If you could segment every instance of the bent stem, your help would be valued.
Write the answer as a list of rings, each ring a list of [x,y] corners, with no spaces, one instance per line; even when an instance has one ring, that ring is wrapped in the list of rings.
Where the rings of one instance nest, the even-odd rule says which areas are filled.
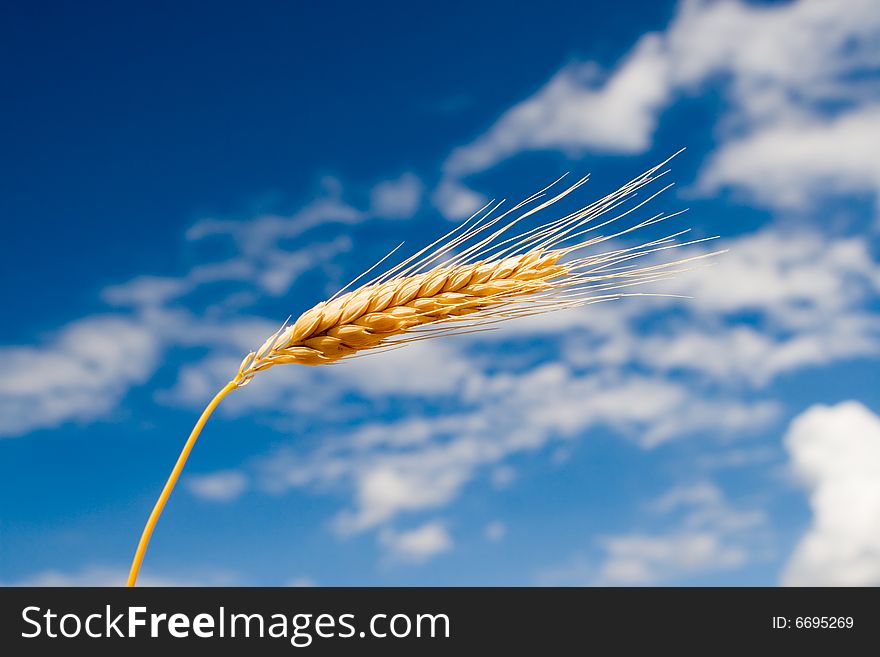
[[[193,429],[181,452],[175,465],[147,521],[143,531],[134,556],[128,578],[127,587],[134,587],[136,583],[139,572],[147,547],[156,524],[175,485],[191,451],[204,425],[216,407],[225,396],[239,385],[242,376],[238,375],[225,386],[211,401],[206,407]]]

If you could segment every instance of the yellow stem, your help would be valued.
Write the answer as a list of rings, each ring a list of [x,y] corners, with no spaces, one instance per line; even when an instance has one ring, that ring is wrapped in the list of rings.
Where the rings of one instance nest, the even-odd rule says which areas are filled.
[[[182,450],[174,467],[145,525],[133,559],[127,583],[127,587],[134,587],[136,582],[146,549],[156,524],[187,460],[189,454],[206,422],[220,401],[231,391],[236,388],[240,380],[239,375],[224,387],[211,401],[204,410],[192,431]]]

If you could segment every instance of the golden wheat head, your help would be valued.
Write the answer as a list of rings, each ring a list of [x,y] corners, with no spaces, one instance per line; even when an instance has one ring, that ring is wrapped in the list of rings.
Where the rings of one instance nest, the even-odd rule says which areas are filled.
[[[639,268],[624,263],[656,251],[695,243],[674,242],[685,230],[638,246],[572,258],[571,254],[676,215],[659,214],[630,226],[601,235],[596,232],[619,221],[669,187],[665,187],[610,219],[604,217],[633,198],[638,190],[659,178],[661,164],[604,198],[569,215],[533,229],[509,236],[518,223],[562,199],[586,182],[586,176],[538,205],[549,187],[496,216],[500,203],[488,206],[430,246],[368,283],[318,304],[281,329],[242,361],[238,374],[238,388],[248,383],[256,373],[278,364],[293,363],[313,366],[331,363],[370,350],[446,334],[468,332],[494,322],[627,296],[614,290],[665,278],[694,257]],[[530,205],[535,205],[512,220],[507,217]]]
[[[523,222],[575,191],[588,180],[586,176],[552,196],[547,193],[558,181],[502,213],[500,203],[491,203],[438,240],[354,290],[345,291],[387,259],[396,249],[326,302],[319,303],[269,337],[262,346],[245,357],[233,379],[215,396],[197,423],[144,529],[129,577],[129,587],[134,585],[151,532],[206,419],[226,393],[249,383],[258,372],[280,364],[321,365],[442,335],[477,331],[506,320],[639,294],[620,290],[655,281],[682,270],[682,265],[710,254],[640,266],[639,259],[652,253],[695,243],[676,241],[687,229],[639,245],[590,254],[586,249],[675,216],[661,213],[625,226],[623,220],[672,185],[667,185],[635,203],[638,191],[664,175],[665,161],[605,197],[563,217],[523,230]]]

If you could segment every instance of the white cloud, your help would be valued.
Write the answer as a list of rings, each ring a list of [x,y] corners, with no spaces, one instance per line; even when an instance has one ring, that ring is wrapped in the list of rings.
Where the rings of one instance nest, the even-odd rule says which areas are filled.
[[[263,254],[261,270],[256,277],[256,282],[264,293],[275,296],[280,296],[288,292],[296,280],[300,275],[313,269],[319,264],[329,262],[333,257],[351,250],[352,242],[348,236],[339,236],[331,241],[324,243],[312,243],[306,248],[298,250],[277,249],[268,251]]]
[[[191,226],[186,233],[187,240],[196,241],[217,237],[233,239],[237,254],[228,260],[197,265],[180,277],[141,276],[127,283],[110,287],[103,294],[109,303],[131,305],[160,305],[190,293],[208,283],[237,282],[257,289],[263,295],[278,296],[287,292],[300,275],[352,248],[351,238],[342,234],[328,241],[311,240],[306,248],[295,248],[290,245],[308,231],[331,223],[349,225],[360,223],[370,218],[369,214],[350,205],[340,198],[341,193],[334,182],[329,193],[313,201],[291,216],[268,214],[246,220],[204,219]]]
[[[265,340],[267,336],[278,330],[279,322],[260,317],[240,314],[230,318],[222,317],[206,318],[184,310],[146,309],[141,312],[140,317],[146,326],[166,343],[187,347],[202,347],[209,345],[222,352],[230,351],[240,361],[243,355]]]
[[[771,331],[760,331],[748,326],[736,325],[687,329],[678,334],[667,336],[654,335],[645,337],[627,355],[635,361],[647,364],[658,371],[688,370],[695,371],[729,386],[742,381],[760,389],[782,374],[855,358],[880,355],[880,322],[866,313],[862,316],[832,316],[827,324],[786,336],[775,336]]]
[[[191,288],[189,281],[183,278],[144,275],[136,277],[125,283],[112,285],[102,290],[102,297],[109,304],[119,306],[131,305],[136,306],[162,306],[188,292]]]
[[[235,471],[221,471],[203,475],[190,475],[186,480],[187,487],[197,497],[208,500],[221,502],[230,501],[240,496],[246,489],[248,485],[247,477],[243,473]]]
[[[790,454],[793,468],[808,490],[813,517],[810,526],[798,544],[782,575],[782,582],[787,585],[880,586],[880,418],[858,402],[848,401],[833,406],[815,405],[793,419],[785,438],[785,444]]]
[[[318,417],[320,411],[325,410],[328,404],[338,401],[339,389],[332,387],[321,387],[322,373],[311,368],[290,366],[274,368],[264,372],[245,388],[239,389],[225,399],[217,413],[235,417],[248,414],[260,414],[264,416]],[[235,374],[244,354],[260,344],[279,327],[277,323],[271,323],[271,330],[262,333],[258,341],[249,342],[246,347],[232,351],[220,341],[211,342],[207,336],[205,344],[211,344],[217,353],[200,360],[180,366],[174,383],[170,388],[157,391],[156,396],[157,400],[170,406],[186,407],[196,411],[204,407],[205,403]]]
[[[748,190],[755,199],[767,206],[799,209],[807,209],[812,201],[824,196],[856,194],[866,192],[873,194],[880,190],[880,162],[876,156],[880,149],[880,104],[860,107],[829,120],[814,118],[777,122],[726,142],[720,150],[712,156],[698,183],[698,191],[707,195],[727,185]]]
[[[764,427],[775,419],[779,409],[770,402],[746,403],[724,398],[712,399],[694,395],[681,385],[655,378],[616,374],[580,374],[561,364],[546,365],[515,375],[503,371],[490,375],[478,369],[459,370],[453,357],[444,360],[453,382],[414,391],[405,381],[396,389],[390,383],[381,396],[405,411],[403,418],[391,422],[363,424],[357,430],[326,437],[313,449],[282,449],[268,456],[254,468],[261,487],[277,493],[291,487],[350,490],[352,506],[336,516],[336,528],[344,534],[368,530],[392,522],[397,516],[443,507],[451,503],[469,482],[484,472],[502,483],[509,481],[507,459],[514,454],[541,449],[551,442],[580,438],[602,425],[622,432],[649,448],[678,437],[710,431],[712,436],[737,435]],[[368,381],[346,376],[344,368],[337,368],[334,379],[322,378],[320,385],[304,381],[304,390],[319,389],[338,398],[356,390],[369,397]],[[436,405],[439,395],[459,399],[459,410],[433,415],[429,422],[418,416],[424,399]],[[421,369],[419,351],[429,345],[411,347],[408,376],[445,377],[444,367]],[[325,407],[338,405],[329,397],[312,412],[325,416]],[[376,410],[370,405],[362,410],[374,417]],[[281,397],[297,397],[288,390]]]
[[[259,255],[250,257],[236,256],[228,260],[195,266],[186,273],[178,277],[139,276],[127,282],[109,286],[102,291],[102,297],[109,304],[119,306],[131,306],[142,309],[161,309],[206,285],[214,283],[236,283],[247,288],[255,289],[262,295],[278,296],[288,292],[299,276],[351,249],[353,242],[346,236],[339,236],[326,242],[314,242],[302,249],[282,248],[277,245],[267,245]],[[246,302],[253,301],[255,297],[246,297]]]
[[[880,355],[880,319],[868,309],[880,290],[880,267],[873,259],[865,237],[824,237],[809,228],[794,233],[772,226],[725,242],[728,251],[709,265],[664,285],[667,291],[694,296],[694,301],[636,300],[589,310],[598,321],[571,325],[573,319],[589,320],[590,314],[552,318],[570,325],[568,357],[583,365],[611,367],[635,364],[659,373],[680,371],[696,372],[728,389],[743,384],[762,389],[779,375],[849,359]],[[654,321],[650,332],[635,331],[636,319],[672,305],[686,313],[684,320]]]
[[[515,482],[517,477],[517,473],[515,469],[508,465],[500,465],[492,470],[490,477],[492,485],[497,489],[505,489]]]
[[[371,192],[370,211],[372,215],[390,219],[404,219],[412,217],[419,208],[424,191],[424,185],[418,177],[411,173],[405,173],[398,178],[381,182],[374,187]]]
[[[316,227],[331,223],[345,224],[349,225],[359,223],[369,217],[367,214],[346,203],[336,196],[327,196],[316,199],[291,216],[263,215],[247,221],[207,219],[198,222],[188,229],[186,235],[189,240],[195,241],[217,236],[231,236],[246,257],[257,259],[268,250],[273,250],[281,240],[295,238]]]
[[[341,396],[350,391],[376,402],[387,400],[392,395],[419,397],[453,394],[459,390],[464,380],[472,371],[462,353],[452,347],[452,341],[441,340],[412,346],[399,350],[349,361],[333,368],[275,367],[263,373],[244,389],[239,390],[224,401],[224,410],[235,415],[250,412],[289,413],[299,416],[312,414],[325,416],[328,405],[339,405]],[[186,405],[195,409],[201,406],[234,374],[244,354],[261,343],[278,328],[277,324],[261,320],[243,318],[226,326],[210,324],[202,327],[195,340],[203,344],[213,344],[220,352],[201,360],[181,367],[173,387],[159,393],[160,400],[171,405]],[[230,335],[214,335],[226,329],[233,333],[240,322],[246,323],[238,329],[239,337],[233,344]],[[346,412],[355,413],[365,410],[353,404]]]
[[[810,0],[772,5],[724,0],[719,2],[689,0],[681,3],[679,11],[665,34],[676,85],[692,87],[720,74],[728,74],[728,94],[736,109],[753,120],[772,119],[782,111],[808,108],[814,102],[835,95],[839,98],[852,99],[861,86],[853,72],[870,70],[877,62],[878,48],[875,40],[880,24],[874,3],[870,0],[852,0],[847,2],[847,12],[824,0]]]
[[[743,565],[748,555],[742,548],[726,545],[718,535],[704,532],[691,532],[664,536],[629,535],[609,538],[602,542],[608,555],[600,573],[599,582],[606,584],[645,585],[704,571],[731,568]]]
[[[487,524],[484,529],[484,537],[491,542],[499,542],[507,535],[507,527],[503,522],[495,520]]]
[[[700,311],[727,313],[758,311],[768,315],[777,325],[792,329],[808,326],[864,301],[867,296],[880,290],[880,269],[872,257],[866,241],[863,237],[829,237],[804,226],[796,232],[773,226],[726,242],[729,252],[713,260],[710,266],[700,270],[699,274],[681,278],[671,286],[677,292],[693,295],[697,301],[694,305]]]
[[[337,518],[336,526],[343,533],[358,532],[387,522],[402,512],[436,508],[449,503],[472,476],[472,454],[466,453],[471,446],[458,441],[453,449],[428,448],[418,452],[383,456],[373,459],[374,463],[357,466],[355,510],[341,513]]]
[[[247,281],[257,275],[257,269],[253,263],[247,261],[243,258],[236,257],[226,261],[195,266],[184,275],[178,277],[142,275],[124,283],[111,285],[102,290],[101,296],[105,302],[117,306],[128,306],[152,308],[160,308],[175,300],[188,294],[203,285],[223,281]]]
[[[465,176],[488,169],[519,153],[537,150],[557,150],[574,159],[589,150],[617,153],[644,153],[652,144],[660,113],[677,99],[712,86],[720,90],[726,102],[717,122],[719,149],[698,181],[696,192],[711,193],[724,185],[744,189],[765,205],[804,208],[812,198],[857,192],[875,195],[880,187],[880,173],[874,153],[879,149],[878,89],[873,74],[880,62],[880,13],[872,0],[851,0],[844,11],[826,0],[808,0],[767,6],[729,0],[684,0],[665,31],[643,35],[608,74],[592,62],[572,62],[560,70],[539,91],[502,113],[490,129],[470,143],[453,150],[445,163],[443,185],[452,188]]]
[[[696,190],[707,194],[727,185],[742,189],[767,206],[807,209],[810,201],[827,196],[860,193],[876,194],[880,187],[880,169],[873,154],[880,148],[880,116],[877,88],[870,74],[880,62],[880,14],[871,0],[847,1],[846,11],[824,0],[806,0],[765,7],[742,2],[685,2],[666,34],[670,66],[676,86],[693,88],[710,80],[724,79],[728,109],[722,114],[720,147],[700,177]]]
[[[705,471],[739,468],[769,463],[777,458],[777,451],[770,445],[759,445],[758,446],[725,448],[716,452],[710,452],[697,458],[697,467]]]
[[[626,153],[643,151],[649,144],[655,127],[658,108],[666,102],[669,92],[665,59],[662,52],[662,43],[656,35],[649,34],[641,38],[631,53],[605,81],[594,63],[574,63],[565,67],[534,95],[506,111],[487,132],[472,143],[454,150],[444,165],[444,172],[453,179],[488,169],[503,160],[522,151],[556,149],[574,157],[590,149]]]
[[[542,446],[553,436],[564,438],[580,436],[587,429],[597,426],[611,427],[632,437],[644,446],[652,447],[674,438],[708,429],[714,433],[745,432],[762,427],[775,420],[776,406],[767,402],[747,403],[724,398],[714,399],[695,395],[685,386],[660,378],[609,371],[578,375],[560,362],[541,366],[516,376],[500,374],[465,388],[470,400],[475,401],[477,395],[487,395],[483,411],[503,426],[511,425],[507,442],[519,449]]]
[[[636,532],[600,537],[597,542],[603,554],[602,559],[592,559],[582,552],[565,564],[539,572],[538,581],[545,585],[650,585],[679,583],[691,577],[742,567],[756,558],[756,548],[761,542],[760,533],[767,524],[767,516],[759,510],[743,510],[732,506],[718,486],[705,480],[678,486],[664,493],[646,507],[654,517],[668,524],[662,532]],[[641,520],[641,524],[650,524],[649,518]]]
[[[467,378],[473,375],[473,368],[464,354],[456,346],[453,340],[441,340],[415,345],[383,354],[379,357],[368,357],[346,364],[345,372],[337,375],[345,379],[343,383],[348,387],[356,389],[365,396],[383,398],[390,394],[423,395],[448,394],[457,392]]]
[[[453,548],[453,541],[445,526],[440,521],[432,521],[412,530],[400,532],[387,528],[382,531],[379,536],[380,544],[389,551],[391,557],[403,561],[414,563],[422,563]]]
[[[109,315],[91,317],[70,323],[38,345],[0,347],[0,357],[4,364],[5,374],[0,381],[0,436],[15,436],[43,428],[52,428],[66,422],[87,422],[107,416],[131,386],[141,383],[154,371],[159,353],[159,340],[150,330],[134,319]]]
[[[680,515],[677,524],[672,529],[660,534],[634,533],[602,538],[600,543],[605,552],[605,558],[598,571],[597,583],[606,584],[642,585],[673,581],[690,576],[743,566],[751,559],[752,537],[749,532],[762,527],[767,523],[766,514],[757,510],[741,510],[731,506],[720,489],[710,482],[703,481],[676,487],[662,495],[650,505],[651,510],[663,516]]]
[[[468,188],[459,182],[447,178],[439,184],[432,194],[431,199],[435,206],[446,219],[453,220],[462,220],[471,216],[479,210],[488,202],[488,198]]]
[[[694,484],[678,486],[668,491],[652,502],[651,507],[659,513],[669,513],[684,508],[699,506],[700,507],[714,507],[720,504],[723,498],[721,491],[713,484],[703,481]]]

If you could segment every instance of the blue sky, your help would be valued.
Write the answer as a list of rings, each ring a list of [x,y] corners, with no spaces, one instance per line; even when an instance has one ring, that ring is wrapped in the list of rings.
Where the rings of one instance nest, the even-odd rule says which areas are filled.
[[[685,146],[671,166],[676,187],[654,201],[655,211],[690,208],[675,224],[730,250],[710,265],[650,288],[694,299],[628,298],[510,324],[491,334],[438,340],[331,368],[276,367],[227,399],[207,426],[154,536],[142,573],[142,583],[291,585],[880,584],[880,304],[877,195],[880,188],[880,14],[870,2],[793,2],[446,3],[442,6],[262,3],[257,8],[189,3],[73,7],[33,4],[6,9],[2,24],[2,187],[4,312],[0,343],[7,374],[0,383],[0,583],[120,583],[152,503],[201,408],[280,322],[328,296],[401,241],[417,249],[491,198],[522,199],[566,172],[593,175],[574,202],[593,202]]]

